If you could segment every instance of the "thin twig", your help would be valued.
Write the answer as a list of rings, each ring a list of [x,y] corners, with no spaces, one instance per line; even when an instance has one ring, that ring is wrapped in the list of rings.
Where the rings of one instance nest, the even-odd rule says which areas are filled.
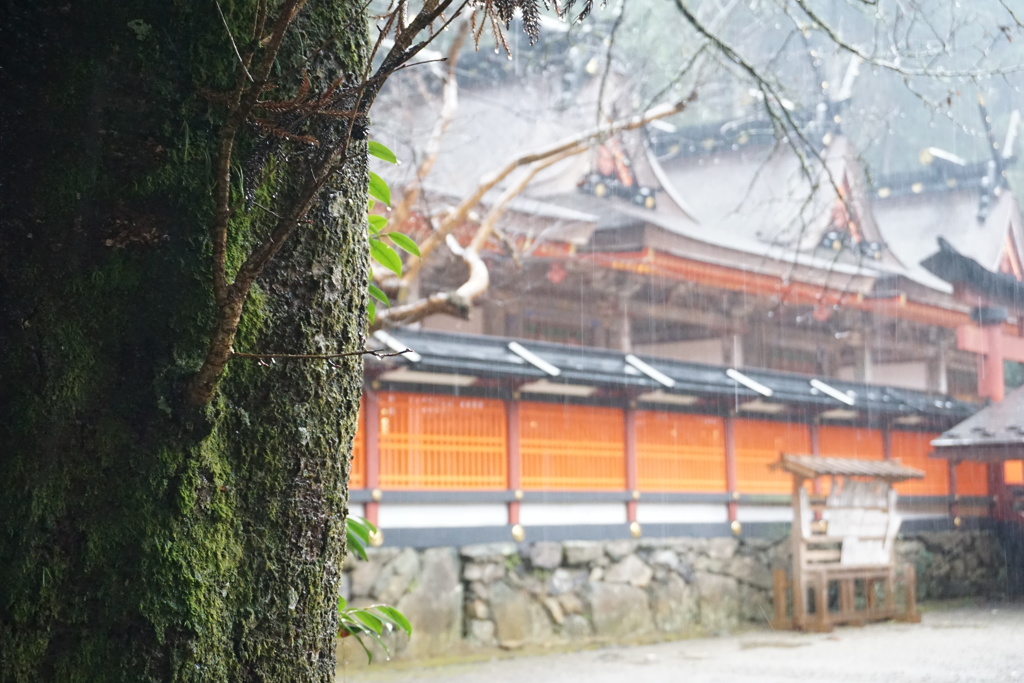
[[[581,145],[588,145],[605,140],[615,134],[640,128],[655,120],[679,113],[695,98],[693,93],[685,98],[655,107],[640,114],[589,130],[539,150],[515,158],[496,171],[484,177],[471,194],[464,198],[459,204],[442,222],[440,226],[419,245],[421,257],[412,261],[402,280],[407,283],[412,282],[417,276],[427,256],[444,241],[445,237],[461,224],[471,210],[477,206],[486,194],[503,180],[520,168],[557,155]]]
[[[412,213],[421,193],[424,180],[432,171],[440,152],[442,139],[454,117],[458,106],[458,84],[456,71],[464,44],[470,29],[470,21],[464,20],[457,31],[447,56],[447,66],[438,117],[424,148],[424,154],[417,167],[415,175],[404,191],[401,200],[396,203],[392,214],[397,225],[402,226]]]
[[[595,125],[599,126],[602,122],[604,113],[604,96],[608,77],[610,72],[613,59],[615,41],[619,30],[624,21],[625,13],[626,0],[621,0],[618,14],[614,22],[607,40],[607,45],[604,68],[602,71],[598,93]]]
[[[253,77],[249,72],[231,32],[231,30],[221,7],[219,0],[215,0],[216,7],[224,25],[230,41],[240,65],[249,81],[253,82]]]
[[[302,354],[280,353],[248,353],[231,351],[231,355],[235,357],[255,359],[285,359],[308,360],[327,360],[338,358],[369,355],[380,359],[400,356],[413,351],[407,348],[401,351],[387,352],[383,349],[370,349],[329,354]]]
[[[251,202],[254,206],[279,219],[284,219],[281,215],[269,208],[264,206],[257,202]]]

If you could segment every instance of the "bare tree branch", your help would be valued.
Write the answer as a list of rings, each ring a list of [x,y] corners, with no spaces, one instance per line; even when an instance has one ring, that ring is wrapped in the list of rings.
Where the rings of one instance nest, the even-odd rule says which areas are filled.
[[[882,59],[867,53],[846,40],[842,36],[831,23],[822,19],[814,9],[809,6],[807,0],[791,0],[814,24],[813,28],[821,29],[835,45],[861,59],[865,62],[905,76],[934,76],[937,70],[925,68],[907,68],[895,61]],[[1003,73],[1017,72],[1024,69],[1024,65],[1017,65],[1000,69],[968,70],[942,70],[941,75],[948,78],[987,76]],[[680,0],[676,0],[677,5],[681,4]],[[788,7],[783,10],[789,13]]]
[[[249,353],[232,351],[231,355],[235,357],[262,360],[284,359],[289,360],[327,360],[348,357],[369,355],[378,358],[384,358],[400,356],[413,351],[409,349],[391,352],[385,349],[366,349],[362,350],[324,354],[271,353]]]
[[[402,281],[409,283],[417,277],[424,261],[456,227],[463,223],[469,214],[481,201],[487,193],[519,168],[544,160],[580,146],[588,147],[617,133],[637,129],[655,120],[679,113],[696,97],[692,91],[688,96],[673,103],[656,106],[639,115],[594,128],[539,150],[519,156],[485,177],[483,181],[449,213],[438,227],[420,246],[421,258],[413,261],[406,271]]]
[[[424,147],[424,155],[417,168],[415,175],[409,184],[404,188],[401,200],[396,203],[392,210],[391,219],[397,225],[402,226],[408,220],[421,193],[423,180],[427,177],[435,165],[441,149],[441,142],[455,116],[458,106],[458,87],[456,71],[460,56],[470,31],[470,24],[468,20],[463,20],[449,49],[447,57],[447,67],[442,93],[440,111],[432,131]]]

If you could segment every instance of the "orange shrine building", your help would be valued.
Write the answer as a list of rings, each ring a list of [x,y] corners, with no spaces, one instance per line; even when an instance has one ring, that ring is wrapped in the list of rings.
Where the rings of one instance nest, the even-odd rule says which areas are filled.
[[[782,536],[791,518],[789,475],[768,468],[784,453],[892,460],[926,472],[925,478],[897,484],[905,529],[985,524],[994,502],[986,463],[932,458],[932,440],[1001,396],[1005,363],[1024,363],[1024,322],[1014,304],[993,319],[985,293],[971,290],[922,265],[940,243],[981,269],[1020,281],[1024,235],[1017,198],[989,161],[948,163],[941,154],[923,155],[920,169],[868,178],[836,121],[809,122],[822,164],[810,173],[789,147],[774,145],[766,123],[749,117],[741,125],[721,122],[683,128],[654,127],[553,166],[510,203],[485,254],[491,284],[464,319],[432,317],[415,326],[378,331],[367,347],[405,353],[367,360],[365,390],[351,468],[350,509],[381,525],[388,545],[433,545],[490,541],[741,534]],[[469,182],[516,150],[525,151],[565,134],[557,120],[527,120],[508,93],[498,96],[482,86],[463,90],[449,158],[439,157],[440,181],[423,189],[435,207],[462,197]],[[454,290],[466,275],[454,253],[422,272],[421,291]],[[1019,460],[1005,463],[1005,484],[1024,484]],[[498,142],[480,148],[490,129],[503,131]],[[455,234],[466,245],[474,227],[471,222]]]

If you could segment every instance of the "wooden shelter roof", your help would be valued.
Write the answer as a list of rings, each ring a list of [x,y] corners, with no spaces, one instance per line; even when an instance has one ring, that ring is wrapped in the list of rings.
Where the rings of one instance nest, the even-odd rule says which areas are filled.
[[[1001,447],[1016,446],[1017,448],[1007,450],[1004,459],[1020,459],[1024,443],[1024,388],[1019,388],[1008,395],[1001,401],[988,406],[943,433],[930,443],[936,448],[934,456],[961,459],[964,455],[964,449],[983,447]],[[985,459],[994,457],[990,454]]]
[[[807,478],[822,476],[858,476],[890,481],[898,481],[923,478],[925,472],[902,465],[898,460],[869,460],[794,454],[782,454],[781,458],[774,466],[790,473]]]

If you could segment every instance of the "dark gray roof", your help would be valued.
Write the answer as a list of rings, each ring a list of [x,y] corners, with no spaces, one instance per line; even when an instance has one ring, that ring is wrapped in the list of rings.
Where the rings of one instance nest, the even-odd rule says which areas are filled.
[[[988,406],[948,430],[930,443],[937,449],[935,455],[942,457],[954,457],[958,454],[952,452],[959,447],[1018,446],[1024,445],[1024,387],[1012,392],[1001,401]],[[1021,458],[1021,451],[1016,449],[1016,456],[1011,451],[1007,459]]]
[[[921,262],[923,267],[938,277],[954,285],[966,285],[972,291],[983,295],[992,303],[1012,307],[1014,314],[1024,307],[1024,285],[1012,276],[988,270],[975,260],[962,254],[941,236],[938,240],[939,250]]]
[[[367,360],[369,370],[386,373],[381,377],[387,382],[387,371],[400,368],[408,371],[525,382],[544,380],[550,383],[593,387],[614,390],[634,390],[640,394],[658,391],[660,396],[717,399],[737,404],[758,400],[770,404],[821,411],[834,410],[854,411],[860,417],[898,417],[917,416],[946,424],[970,415],[978,407],[944,395],[824,378],[818,378],[829,388],[846,398],[842,401],[811,385],[812,376],[766,370],[741,368],[742,376],[771,391],[768,396],[730,377],[726,367],[643,356],[638,359],[655,372],[643,372],[627,360],[627,354],[619,351],[495,337],[397,329],[388,332],[399,344],[415,351],[413,359],[409,355]],[[553,375],[514,352],[508,346],[514,341],[559,372]]]

